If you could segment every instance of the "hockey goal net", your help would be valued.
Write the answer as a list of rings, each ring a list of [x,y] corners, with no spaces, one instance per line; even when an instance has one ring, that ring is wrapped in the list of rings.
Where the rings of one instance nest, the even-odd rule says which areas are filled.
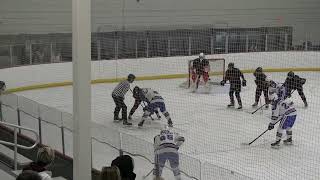
[[[209,75],[209,79],[208,83],[209,83],[212,85],[219,85],[221,81],[222,81],[225,74],[225,59],[221,58],[215,58],[211,59],[208,59],[210,68]],[[193,68],[192,70],[194,60],[189,60],[188,63],[188,74],[187,81],[182,84],[181,87],[190,88],[190,87],[192,83],[192,74]],[[200,85],[204,83],[202,77],[200,80]]]

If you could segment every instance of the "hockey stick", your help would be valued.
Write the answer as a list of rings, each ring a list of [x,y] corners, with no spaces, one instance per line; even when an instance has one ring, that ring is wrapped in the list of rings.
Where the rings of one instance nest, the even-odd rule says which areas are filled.
[[[261,109],[268,104],[266,103],[262,105],[254,111],[250,113],[253,114],[257,112],[257,111]],[[292,90],[294,91],[290,92],[290,97],[292,94],[292,93],[296,90]],[[288,95],[285,99],[289,97]]]
[[[249,145],[249,146],[263,135],[268,131],[270,130],[268,129],[267,129],[263,132],[257,137],[249,143],[240,143],[243,145]]]
[[[146,179],[153,171],[153,167],[147,174],[143,176],[143,179]]]
[[[268,131],[270,130],[268,129],[267,129],[263,132],[257,137],[249,143],[240,143],[243,145],[249,145],[249,146],[263,135]],[[279,121],[280,123],[281,119],[277,121],[274,125],[276,125]]]

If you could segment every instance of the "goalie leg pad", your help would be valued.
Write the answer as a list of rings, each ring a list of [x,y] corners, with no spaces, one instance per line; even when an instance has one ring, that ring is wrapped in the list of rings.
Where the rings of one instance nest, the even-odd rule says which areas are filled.
[[[203,79],[205,83],[209,80],[209,76],[208,72],[204,72],[203,75]]]
[[[192,75],[191,78],[194,84],[196,82],[197,76],[195,71],[192,71]]]

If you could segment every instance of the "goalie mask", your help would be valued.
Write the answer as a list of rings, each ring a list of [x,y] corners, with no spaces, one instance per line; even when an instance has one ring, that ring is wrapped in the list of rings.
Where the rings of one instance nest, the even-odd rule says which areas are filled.
[[[199,59],[201,59],[201,60],[205,58],[205,57],[204,53],[200,53],[199,55]]]

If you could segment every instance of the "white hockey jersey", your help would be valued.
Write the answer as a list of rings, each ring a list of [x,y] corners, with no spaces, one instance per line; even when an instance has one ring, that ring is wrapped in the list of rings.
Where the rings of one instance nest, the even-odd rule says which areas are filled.
[[[272,112],[271,123],[275,124],[278,120],[286,117],[287,116],[292,116],[297,115],[297,112],[294,106],[294,105],[293,101],[289,98],[284,99],[286,100],[281,100],[272,108]]]
[[[160,94],[156,91],[150,88],[141,88],[142,95],[143,95],[145,99],[143,99],[149,103],[162,102],[164,102],[164,101]]]
[[[160,134],[154,137],[154,147],[155,153],[159,153],[157,154],[168,152],[177,152],[177,151],[182,144],[183,144],[185,140],[183,136],[180,136],[177,134],[168,130],[162,130]]]
[[[276,87],[269,87],[269,100],[278,102],[285,99],[286,94],[286,90],[285,86],[284,86],[281,84],[277,84]]]

